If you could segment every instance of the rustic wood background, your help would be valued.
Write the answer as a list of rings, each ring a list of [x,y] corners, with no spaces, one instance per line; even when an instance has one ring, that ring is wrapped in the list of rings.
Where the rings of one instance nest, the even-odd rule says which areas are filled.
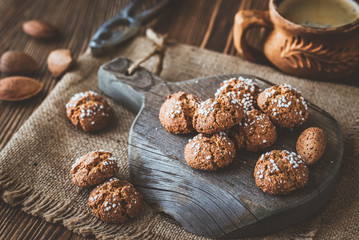
[[[27,101],[15,102],[0,101],[0,151],[12,136],[55,86],[58,80],[52,77],[46,67],[46,58],[51,50],[59,48],[67,48],[71,50],[75,58],[85,51],[92,36],[102,23],[118,13],[129,1],[125,0],[20,0],[0,0],[0,15],[2,19],[0,23],[0,54],[7,50],[17,50],[25,52],[34,57],[41,67],[41,71],[35,77],[44,84],[44,89],[39,95]],[[171,3],[166,12],[162,13],[152,25],[155,30],[162,33],[168,33],[169,37],[177,40],[178,42],[197,46],[232,55],[236,55],[232,40],[232,28],[234,15],[240,9],[267,9],[267,1],[261,0],[182,0]],[[84,239],[66,229],[60,224],[50,224],[37,217],[33,217],[22,212],[20,208],[8,206],[0,199],[0,239]],[[62,35],[59,39],[48,41],[35,40],[23,33],[20,25],[25,21],[31,19],[40,19],[45,20],[59,27]],[[251,32],[248,37],[250,43],[257,47],[261,44],[256,32]]]

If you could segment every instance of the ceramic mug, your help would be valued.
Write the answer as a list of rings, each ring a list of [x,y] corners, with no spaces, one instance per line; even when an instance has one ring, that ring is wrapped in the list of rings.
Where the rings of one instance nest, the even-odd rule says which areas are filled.
[[[258,61],[260,56],[247,42],[245,37],[248,30],[257,27],[265,27],[270,31],[268,36],[265,40],[263,47],[263,52],[266,58],[282,71],[292,75],[311,78],[322,79],[333,79],[343,77],[350,75],[359,69],[359,19],[345,25],[334,28],[316,28],[308,27],[291,22],[282,16],[278,11],[278,6],[284,0],[270,0],[269,5],[269,11],[246,10],[242,10],[237,13],[235,17],[234,30],[234,44],[239,54],[244,58],[251,61]]]

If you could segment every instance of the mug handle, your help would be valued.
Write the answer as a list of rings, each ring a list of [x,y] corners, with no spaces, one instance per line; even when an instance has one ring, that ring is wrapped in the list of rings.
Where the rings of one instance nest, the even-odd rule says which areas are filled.
[[[270,19],[269,13],[268,11],[250,10],[241,10],[236,13],[233,32],[234,44],[240,56],[250,61],[257,62],[263,60],[263,53],[255,49],[249,45],[246,39],[246,35],[247,31],[253,28],[258,27],[264,27],[269,29],[273,29],[273,25]]]

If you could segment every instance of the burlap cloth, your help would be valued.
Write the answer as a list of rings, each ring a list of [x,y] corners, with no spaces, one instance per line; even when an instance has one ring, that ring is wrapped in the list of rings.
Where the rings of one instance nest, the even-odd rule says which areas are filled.
[[[102,223],[90,214],[86,204],[90,189],[80,189],[73,184],[69,173],[71,166],[76,158],[92,150],[105,149],[111,151],[120,161],[119,178],[128,180],[129,176],[127,157],[127,142],[129,130],[135,115],[123,107],[109,100],[115,115],[111,125],[104,130],[93,134],[88,134],[74,128],[66,117],[65,104],[74,93],[87,90],[99,91],[97,84],[97,73],[99,66],[116,56],[126,56],[133,60],[138,59],[153,46],[146,38],[138,38],[105,58],[96,59],[92,57],[89,51],[80,57],[75,70],[65,75],[46,99],[23,125],[1,152],[0,159],[0,180],[1,196],[7,203],[20,206],[25,212],[35,216],[40,216],[50,222],[61,222],[66,228],[83,235],[94,234],[97,238],[122,239],[197,239],[201,238],[187,232],[175,221],[145,204],[139,217],[127,224],[113,225]],[[302,239],[351,239],[359,237],[359,163],[358,159],[359,145],[359,89],[341,84],[311,81],[287,76],[269,67],[250,63],[239,58],[185,45],[173,45],[166,50],[161,77],[168,81],[180,81],[206,75],[241,73],[252,74],[276,83],[289,83],[301,90],[306,98],[332,114],[341,125],[345,141],[345,149],[340,182],[335,193],[327,205],[317,214],[301,224],[263,238]],[[158,61],[157,57],[153,57],[143,65],[153,71]]]

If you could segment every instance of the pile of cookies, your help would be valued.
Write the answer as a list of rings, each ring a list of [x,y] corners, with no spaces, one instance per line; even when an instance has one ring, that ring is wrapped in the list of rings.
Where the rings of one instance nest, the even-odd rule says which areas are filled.
[[[269,148],[277,139],[277,133],[276,126],[287,128],[292,128],[302,125],[308,118],[308,107],[300,92],[287,84],[276,85],[261,92],[258,86],[252,79],[240,77],[226,80],[221,84],[214,97],[203,101],[199,97],[181,92],[170,94],[162,105],[159,114],[160,121],[167,131],[176,134],[185,134],[195,132],[199,133],[185,146],[184,156],[188,165],[196,169],[213,171],[228,166],[234,159],[238,151],[242,149],[255,152]],[[286,194],[298,188],[304,187],[308,181],[308,156],[313,157],[313,148],[304,142],[309,140],[304,135],[297,145],[297,151],[300,155],[283,150],[274,150],[264,154],[259,159],[253,172],[256,179],[256,185],[266,192],[272,194]],[[319,136],[320,140],[315,141],[322,147],[317,147],[317,154],[314,154],[316,159],[313,163],[320,158],[324,151],[325,145],[325,133],[320,129],[321,133],[312,135],[313,139]]]
[[[87,154],[77,159],[72,166],[71,173],[74,185],[84,188],[98,186],[92,190],[88,199],[88,205],[94,215],[104,222],[113,223],[124,223],[130,219],[138,215],[140,211],[142,203],[142,196],[130,182],[120,180],[114,177],[119,171],[118,161],[113,157],[112,153],[103,150],[99,150]],[[105,99],[98,94],[92,91],[76,93],[66,105],[67,116],[76,127],[86,132],[92,132],[100,130],[107,126],[110,121],[111,109]]]

